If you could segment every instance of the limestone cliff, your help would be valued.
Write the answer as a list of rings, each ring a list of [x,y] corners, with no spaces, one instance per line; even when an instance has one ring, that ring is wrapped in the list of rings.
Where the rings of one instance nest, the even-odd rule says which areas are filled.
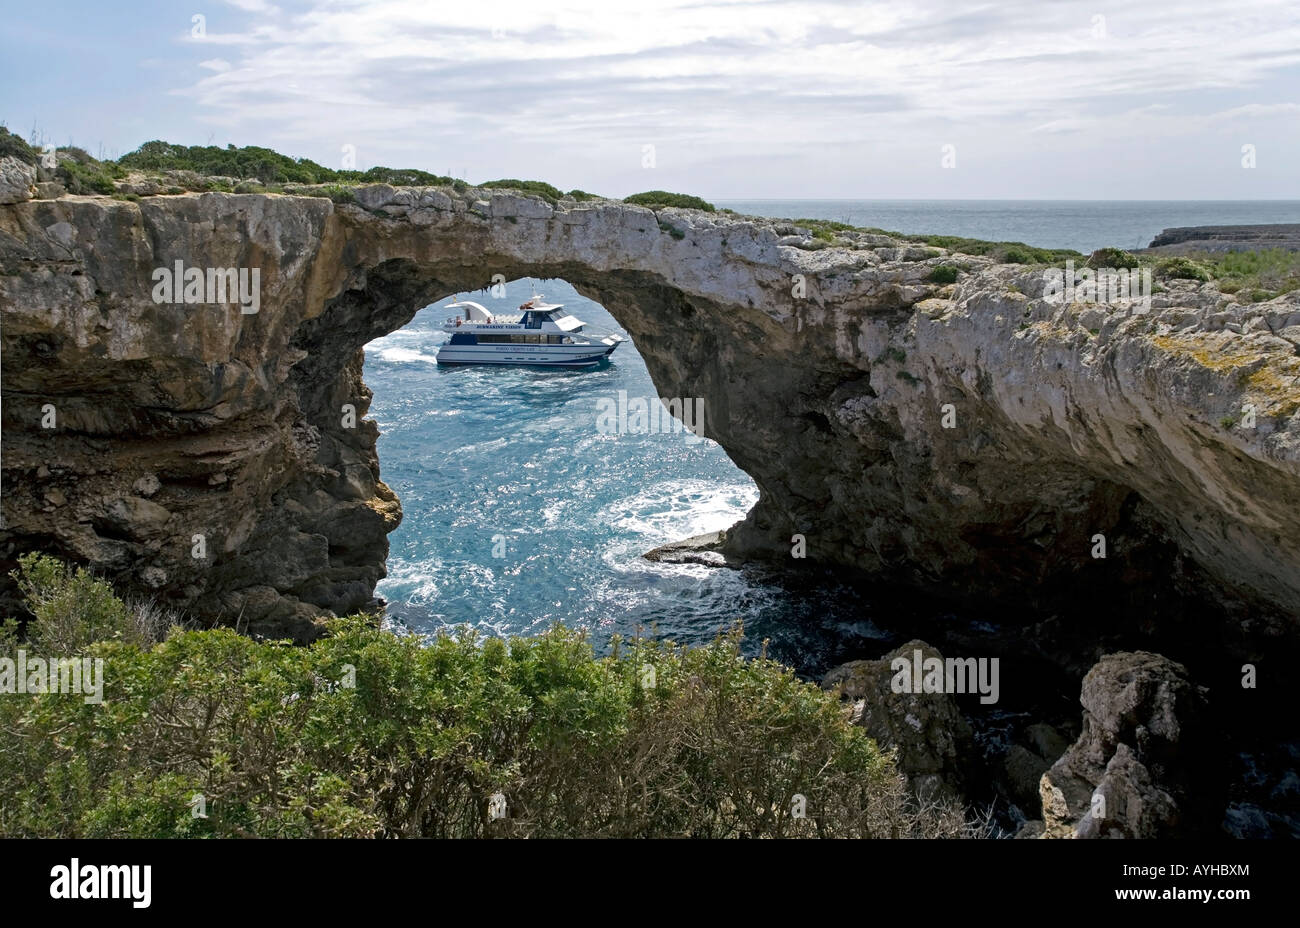
[[[1281,631],[1300,614],[1300,295],[1244,306],[1208,285],[1171,282],[1149,312],[1044,301],[1042,271],[928,249],[876,235],[845,233],[833,248],[790,225],[693,211],[541,199],[486,190],[361,187],[353,204],[307,195],[193,193],[126,199],[66,196],[0,205],[0,337],[3,349],[3,509],[0,569],[25,550],[42,549],[100,567],[125,587],[260,633],[312,637],[317,615],[365,607],[384,568],[387,535],[400,521],[400,503],[380,480],[360,349],[444,295],[486,287],[494,277],[561,277],[608,308],[632,335],[662,396],[705,397],[707,432],[760,486],[759,504],[722,544],[730,556],[788,558],[793,534],[805,535],[808,558],[937,588],[1038,597],[1114,580],[1161,576],[1223,594]],[[154,302],[156,268],[260,269],[260,308]],[[941,263],[962,269],[955,285],[927,282]],[[1107,536],[1107,559],[1092,558],[1096,534]]]

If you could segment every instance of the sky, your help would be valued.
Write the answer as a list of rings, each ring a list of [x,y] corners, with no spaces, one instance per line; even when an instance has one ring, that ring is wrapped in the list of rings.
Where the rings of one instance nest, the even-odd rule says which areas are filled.
[[[718,199],[755,198],[1300,199],[1300,0],[1149,0],[1145,3],[1060,0],[955,3],[951,0],[706,0],[603,0],[593,3],[504,0],[192,0],[188,2],[0,2],[0,121],[22,136],[115,157],[155,138],[183,144],[261,145],[333,167],[414,167],[475,182],[505,177],[534,179],[611,196],[661,188]]]

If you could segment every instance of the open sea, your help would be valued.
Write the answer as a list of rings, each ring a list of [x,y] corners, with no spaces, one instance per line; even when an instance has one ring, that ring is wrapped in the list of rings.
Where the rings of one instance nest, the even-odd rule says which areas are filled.
[[[845,659],[883,653],[897,637],[887,630],[908,624],[898,607],[824,576],[790,579],[759,572],[649,563],[640,554],[660,544],[727,527],[745,515],[758,490],[716,444],[682,434],[601,434],[596,423],[601,402],[657,395],[643,361],[629,340],[603,370],[571,371],[499,367],[438,367],[434,361],[450,294],[402,328],[366,347],[365,380],[375,393],[371,413],[381,428],[378,448],[382,477],[403,501],[404,521],[390,537],[389,576],[379,584],[392,625],[422,634],[466,623],[490,634],[531,634],[557,621],[589,628],[598,647],[615,634],[651,633],[688,643],[702,643],[738,621],[744,622],[749,650],[770,638],[769,654],[811,675]],[[719,201],[718,205],[749,214],[832,219],[903,232],[936,232],[1089,251],[1104,245],[1140,247],[1166,226],[1300,222],[1300,202],[866,201]],[[596,329],[623,331],[608,313],[560,280],[510,282],[504,299],[470,295],[492,309],[513,309],[536,289]]]
[[[1127,249],[1144,248],[1165,228],[1206,225],[1300,223],[1300,201],[1175,201],[987,200],[768,200],[717,200],[714,205],[748,215],[835,220],[859,226],[910,234],[946,234],[993,241],[1017,241],[1041,247],[1074,249],[1086,254],[1105,246]]]

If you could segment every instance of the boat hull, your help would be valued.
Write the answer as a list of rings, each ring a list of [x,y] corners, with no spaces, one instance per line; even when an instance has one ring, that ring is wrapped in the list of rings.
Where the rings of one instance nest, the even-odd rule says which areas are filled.
[[[514,345],[510,344],[454,345],[449,343],[440,347],[437,353],[437,364],[446,366],[481,365],[495,365],[582,368],[594,367],[608,360],[617,346],[591,345]]]

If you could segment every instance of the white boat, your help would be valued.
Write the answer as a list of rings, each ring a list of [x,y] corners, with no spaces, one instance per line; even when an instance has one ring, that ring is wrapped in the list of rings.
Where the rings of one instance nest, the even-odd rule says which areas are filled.
[[[624,340],[619,334],[587,334],[585,323],[565,311],[561,304],[546,303],[541,295],[536,294],[519,306],[519,314],[495,315],[476,302],[457,300],[444,308],[464,311],[446,320],[441,328],[452,336],[437,351],[437,362],[442,365],[487,364],[588,368],[603,363]]]

